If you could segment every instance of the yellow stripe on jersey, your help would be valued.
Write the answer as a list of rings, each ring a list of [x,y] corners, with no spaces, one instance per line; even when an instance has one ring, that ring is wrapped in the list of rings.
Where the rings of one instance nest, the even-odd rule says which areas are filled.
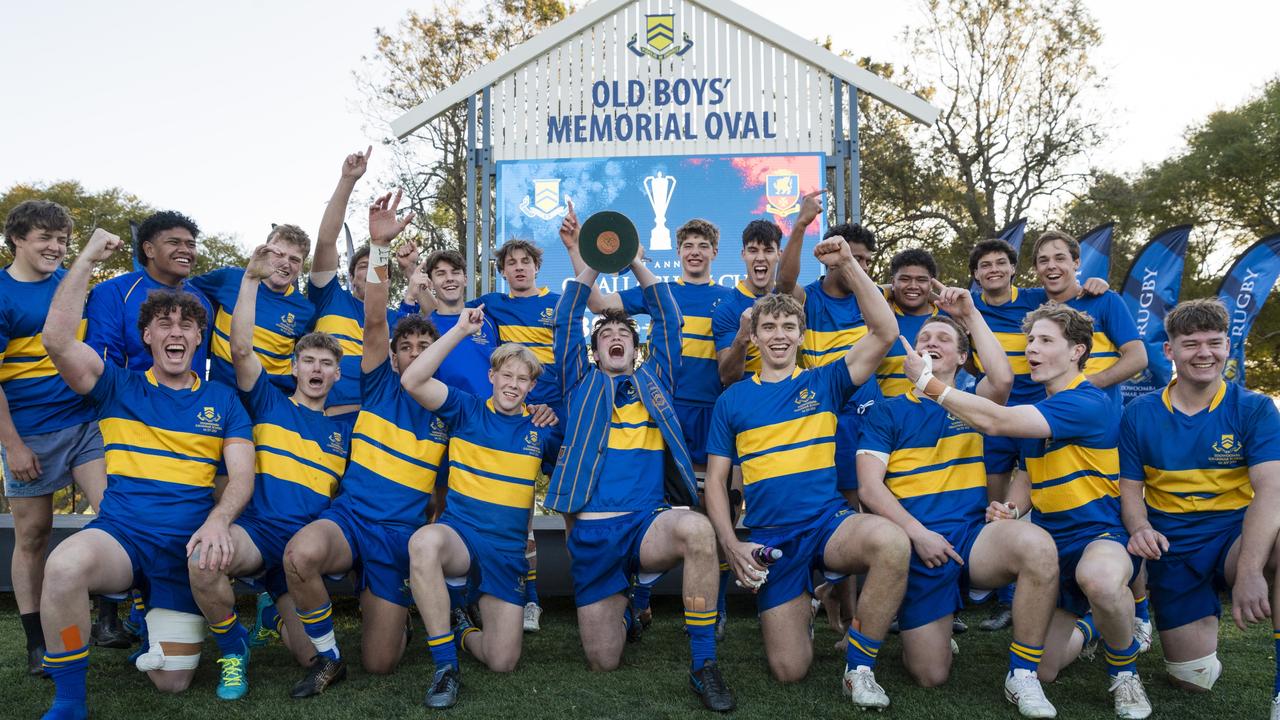
[[[682,330],[681,353],[683,357],[697,358],[712,360],[716,359],[716,352],[713,338],[712,319],[707,317],[685,316]]]
[[[739,456],[744,457],[771,450],[778,447],[795,444],[817,438],[834,437],[837,422],[836,415],[830,412],[821,412],[747,430],[737,434],[736,441]]]
[[[829,469],[833,466],[835,459],[835,442],[831,441],[812,444],[787,450],[775,451],[743,461],[741,465],[744,485],[749,485],[759,481],[781,476]]]
[[[708,317],[685,315],[683,318],[682,333],[686,334],[712,337],[713,333],[712,324],[712,318]]]
[[[449,493],[457,493],[481,501],[504,506],[522,509],[528,509],[532,507],[535,486],[501,481],[474,473],[464,468],[451,464],[448,477]]]
[[[0,356],[0,363],[6,360],[15,361],[0,364],[0,382],[7,382],[13,380],[42,378],[56,375],[57,371],[43,344],[43,334],[38,332],[35,336],[11,338]],[[77,328],[76,338],[82,341],[86,333],[87,320],[81,320]],[[34,361],[26,361],[27,358],[40,358]]]
[[[1219,469],[1163,470],[1144,465],[1146,500],[1149,506],[1163,512],[1178,514],[1191,512],[1236,510],[1248,506],[1255,495],[1245,466]]]
[[[106,449],[105,454],[106,473],[110,475],[209,488],[213,487],[216,468],[214,464],[174,457],[120,449]]]
[[[316,323],[315,331],[329,334],[337,340],[343,352],[343,357],[360,357],[363,353],[363,329],[356,320],[338,315],[326,315],[319,318]]]
[[[500,342],[515,342],[527,346],[543,365],[554,362],[553,344],[553,329],[539,326],[501,325],[499,329]]]
[[[967,432],[959,435],[944,437],[935,446],[894,450],[890,455],[887,474],[907,473],[948,462],[953,463],[944,467],[886,479],[886,484],[897,498],[907,498],[987,486],[985,465],[981,461],[984,447],[981,435],[975,432]]]
[[[864,324],[857,327],[828,331],[805,329],[801,353],[807,367],[820,367],[843,357],[846,351],[869,332]]]
[[[394,482],[427,494],[432,492],[435,482],[435,473],[425,468],[410,462],[364,440],[361,435],[369,438],[388,448],[394,448],[398,453],[438,468],[445,451],[445,445],[430,438],[420,440],[411,432],[398,427],[385,419],[371,413],[361,413],[353,432],[351,447],[350,462],[358,464],[372,472]]]
[[[905,394],[915,386],[906,376],[904,366],[905,358],[901,356],[890,356],[884,358],[877,369],[876,374],[877,382],[883,395],[887,398],[897,397]]]
[[[294,339],[259,326],[255,326],[253,336],[253,345],[257,355],[266,372],[271,375],[288,375],[291,371],[291,357],[295,343]],[[219,332],[212,333],[211,346],[214,355],[228,362],[232,362],[229,340],[231,316],[220,306],[216,313],[215,327]],[[284,357],[277,357],[264,353],[271,353]]]
[[[485,447],[455,436],[449,439],[449,457],[451,462],[460,463],[474,469],[515,478],[534,479],[542,466],[540,457],[527,455]]]
[[[256,424],[253,429],[254,443],[257,449],[255,455],[256,471],[281,480],[301,485],[325,497],[332,498],[336,493],[339,480],[345,470],[346,458],[340,455],[323,451],[316,442],[302,438],[297,432],[272,424]],[[295,459],[300,457],[327,469],[328,473]],[[290,454],[284,455],[264,448],[271,448]]]
[[[1025,334],[1018,332],[997,332],[993,333],[1004,351],[1015,375],[1026,375],[1030,373],[1029,365],[1025,356],[1025,351],[1027,342]],[[984,372],[982,364],[975,352],[973,356],[978,370]]]
[[[1083,372],[1087,375],[1096,374],[1114,365],[1119,359],[1118,348],[1104,332],[1094,332],[1092,338],[1092,347]]]
[[[1032,482],[1032,503],[1038,511],[1044,513],[1064,512],[1087,504],[1103,497],[1119,497],[1118,482],[1100,474],[1116,477],[1119,472],[1119,458],[1116,448],[1100,449],[1087,448],[1075,445],[1067,445],[1047,453],[1043,458],[1026,458],[1028,472]],[[1054,484],[1055,480],[1077,474],[1089,469],[1095,472],[1082,474],[1068,481]]]
[[[611,421],[614,425],[609,430],[607,447],[614,450],[649,450],[662,451],[665,447],[661,432],[643,403],[638,401],[614,408]],[[618,427],[617,424],[634,425],[638,427]]]
[[[220,458],[224,441],[222,437],[167,430],[146,425],[138,421],[111,417],[100,420],[99,425],[104,445],[118,445],[153,450],[204,459],[215,460]]]

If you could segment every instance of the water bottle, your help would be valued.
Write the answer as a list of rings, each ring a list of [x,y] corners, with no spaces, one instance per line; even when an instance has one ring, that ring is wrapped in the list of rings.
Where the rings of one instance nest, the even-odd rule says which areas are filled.
[[[783,552],[779,549],[768,546],[762,546],[755,548],[752,552],[752,558],[758,564],[767,568],[779,560],[783,557]]]

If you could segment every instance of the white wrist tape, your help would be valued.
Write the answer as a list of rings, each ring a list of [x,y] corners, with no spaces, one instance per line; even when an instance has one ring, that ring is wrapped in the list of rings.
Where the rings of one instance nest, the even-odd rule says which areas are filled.
[[[391,251],[389,246],[370,245],[369,261],[366,274],[366,282],[379,283],[382,282],[376,272],[376,268],[388,266],[391,255]]]
[[[915,382],[915,386],[921,393],[925,392],[928,382],[933,378],[932,367],[932,357],[927,353],[921,356],[924,366],[920,376]]]
[[[943,391],[938,397],[936,402],[941,406],[953,388],[950,386],[946,386]]]

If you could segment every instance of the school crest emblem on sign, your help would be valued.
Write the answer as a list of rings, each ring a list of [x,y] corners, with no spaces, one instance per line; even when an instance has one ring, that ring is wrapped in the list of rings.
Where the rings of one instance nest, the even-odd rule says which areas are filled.
[[[767,203],[766,212],[775,215],[785,217],[799,212],[799,203],[800,195],[798,174],[788,170],[772,172],[766,178],[765,188]]]
[[[646,14],[645,31],[646,40],[644,45],[638,45],[638,35],[633,34],[626,47],[637,56],[648,56],[658,61],[674,56],[682,56],[694,45],[687,33],[682,33],[681,41],[677,43],[674,26],[674,13]]]
[[[560,190],[560,179],[533,179],[533,185],[532,202],[530,196],[526,195],[521,202],[519,209],[527,216],[547,220],[551,220],[565,215],[568,209],[563,200]]]

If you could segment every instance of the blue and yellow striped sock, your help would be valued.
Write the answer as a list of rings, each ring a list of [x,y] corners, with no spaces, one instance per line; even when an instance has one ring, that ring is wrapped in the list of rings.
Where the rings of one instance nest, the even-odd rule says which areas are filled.
[[[1273,697],[1280,694],[1280,629],[1275,629],[1273,637],[1275,643],[1276,665],[1276,670],[1274,692]]]
[[[87,717],[86,699],[87,695],[86,679],[88,664],[89,650],[87,646],[77,648],[73,648],[61,653],[47,653],[43,659],[43,664],[55,683],[55,695],[53,707],[50,711],[52,717]]]
[[[1108,668],[1108,674],[1113,677],[1123,672],[1129,672],[1136,673],[1136,658],[1139,652],[1139,644],[1136,638],[1132,638],[1127,647],[1122,649],[1113,648],[1104,641],[1104,652]]]
[[[874,669],[879,650],[883,641],[875,641],[863,635],[851,625],[847,636],[848,642],[846,652],[846,667],[850,670],[863,666]]]
[[[1044,647],[1027,645],[1016,641],[1011,642],[1009,650],[1009,670],[1011,674],[1016,670],[1021,669],[1033,672],[1037,671],[1043,655]]]
[[[460,608],[466,608],[466,585],[456,585],[446,584],[447,589],[450,602],[450,607],[451,611]]]
[[[220,653],[224,656],[234,655],[241,656],[245,655],[248,647],[248,630],[239,622],[237,613],[233,610],[225,620],[209,624],[210,629],[219,648]]]
[[[305,611],[300,609],[296,611],[305,631],[319,654],[334,660],[340,659],[340,652],[337,646],[333,625],[331,603],[327,603],[313,610]]]
[[[723,617],[726,613],[727,601],[727,592],[732,576],[732,572],[730,566],[726,561],[719,564],[719,581],[717,607],[718,614]]]
[[[459,668],[458,654],[454,635],[451,631],[441,635],[427,637],[428,648],[434,663],[437,668],[448,666],[455,669]]]
[[[134,633],[142,636],[145,632],[145,625],[146,607],[141,592],[135,589],[131,591],[131,600],[130,609],[125,622],[130,626]]]
[[[1148,598],[1144,595],[1143,597],[1135,599],[1135,616],[1140,620],[1146,622],[1150,622],[1150,616]]]
[[[277,632],[281,632],[282,620],[274,601],[263,608],[258,625]]]
[[[717,614],[717,610],[701,611],[690,610],[686,607],[684,611],[684,617],[685,627],[689,637],[692,667],[695,671],[701,669],[707,661],[716,661],[715,623]]]
[[[537,589],[537,570],[531,567],[526,574],[525,591],[525,600],[526,604],[531,603],[540,604]]]
[[[465,645],[466,639],[470,634],[481,631],[480,629],[472,625],[468,624],[466,628],[462,630],[461,634],[455,635],[454,640],[457,649],[465,651]]]
[[[1091,613],[1079,618],[1075,622],[1075,628],[1083,634],[1084,638],[1084,646],[1087,646],[1098,638],[1098,633],[1091,614]]]

